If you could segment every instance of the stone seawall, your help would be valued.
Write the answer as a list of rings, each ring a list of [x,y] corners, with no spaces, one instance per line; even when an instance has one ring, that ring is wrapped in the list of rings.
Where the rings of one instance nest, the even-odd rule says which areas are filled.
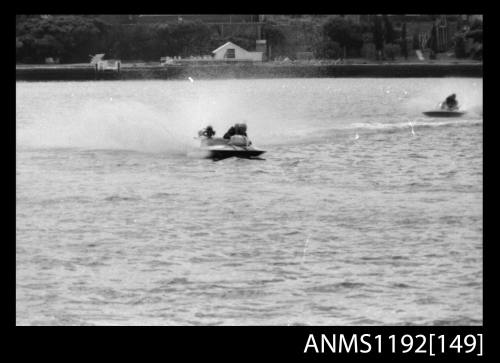
[[[122,67],[120,72],[107,71],[103,72],[96,72],[94,68],[65,66],[61,67],[30,67],[24,66],[16,68],[16,80],[39,81],[59,80],[63,81],[82,80],[122,80],[145,79],[185,79],[189,77],[196,79],[264,78],[322,78],[345,77],[477,77],[483,77],[482,64],[369,64],[315,65],[302,65],[292,64],[282,65],[264,64],[181,65],[130,67]]]

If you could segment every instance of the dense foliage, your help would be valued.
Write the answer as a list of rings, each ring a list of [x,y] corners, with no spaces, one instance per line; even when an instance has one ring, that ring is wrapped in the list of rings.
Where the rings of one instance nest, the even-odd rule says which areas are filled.
[[[383,49],[384,41],[382,24],[380,18],[381,17],[375,16],[373,22],[373,37],[375,46],[377,51],[381,51]]]
[[[408,58],[407,36],[406,25],[406,23],[403,23],[402,29],[401,32],[401,52],[402,56],[406,59]]]
[[[179,56],[184,57],[210,54],[211,51],[225,42],[231,40],[244,47],[255,46],[255,40],[251,41],[237,36],[220,37],[212,28],[201,22],[183,22],[172,24],[144,24],[108,23],[95,16],[18,16],[16,27],[16,61],[21,62],[44,62],[46,57],[59,58],[61,62],[88,62],[91,54],[105,53],[107,57],[131,60],[158,61],[161,56]]]
[[[384,37],[385,43],[395,43],[396,39],[396,34],[392,24],[387,15],[383,15],[384,25]]]
[[[73,61],[88,60],[89,50],[102,48],[104,37],[108,30],[106,24],[96,18],[88,17],[64,15],[66,16],[36,17],[18,17],[16,24],[16,59],[37,62],[42,61],[47,57],[57,57],[69,62]]]
[[[283,33],[279,28],[277,25],[272,22],[268,22],[262,27],[263,38],[267,40],[267,44],[271,46],[276,46],[282,44],[286,41]]]
[[[454,50],[456,58],[463,58],[470,57],[474,59],[481,60],[482,58],[482,51],[483,35],[482,22],[477,20],[472,23],[472,24],[468,30],[463,30],[456,33],[454,38],[455,44]]]
[[[315,57],[321,59],[337,59],[343,57],[343,50],[338,42],[332,40],[324,39],[315,45],[314,52],[313,52]]]
[[[362,28],[361,26],[341,17],[334,17],[327,19],[322,28],[323,36],[323,40],[319,45],[320,51],[318,52],[324,54],[326,58],[334,58],[338,57],[337,52],[333,50],[338,46],[343,49],[343,56],[345,57],[348,51],[355,54],[359,54],[363,44],[362,33]],[[333,48],[330,50],[327,48],[329,47]]]
[[[222,28],[199,21],[182,21],[174,23],[138,23],[134,16],[126,15],[99,16],[95,15],[16,15],[16,62],[43,63],[48,57],[57,58],[63,63],[88,62],[92,54],[105,53],[107,57],[128,60],[157,61],[163,56],[178,56],[185,57],[211,54],[212,50],[227,42],[231,41],[248,50],[254,50],[256,37],[252,31],[223,32]],[[418,49],[428,47],[432,49],[431,57],[435,56],[437,49],[437,40],[436,27],[432,28],[430,41],[426,44],[420,44],[419,35],[413,30],[413,38],[408,45],[406,22],[412,16],[361,15],[356,23],[346,16],[321,17],[322,25],[317,27],[313,37],[308,35],[298,42],[294,32],[287,32],[286,24],[278,24],[268,21],[262,26],[262,37],[267,40],[270,49],[278,50],[286,46],[290,48],[289,54],[293,54],[295,44],[308,42],[307,50],[313,50],[315,57],[333,59],[361,56],[378,59],[393,59],[397,56],[408,56],[408,46]],[[482,21],[476,19],[467,27],[462,26],[462,20],[457,16],[457,30],[454,36],[456,57],[482,57]],[[480,44],[471,51],[471,43]],[[397,28],[391,22],[395,21]]]

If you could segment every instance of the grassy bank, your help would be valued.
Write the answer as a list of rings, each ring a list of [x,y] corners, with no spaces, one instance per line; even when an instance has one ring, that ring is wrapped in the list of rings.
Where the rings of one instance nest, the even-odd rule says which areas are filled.
[[[404,62],[352,64],[337,64],[317,62],[291,62],[285,63],[270,62],[266,63],[253,63],[217,64],[213,63],[203,64],[198,63],[161,66],[157,64],[145,64],[137,63],[123,64],[119,72],[108,71],[104,72],[96,72],[94,68],[87,64],[63,65],[16,65],[16,79],[28,81],[61,80],[93,80],[100,79],[121,80],[144,79],[163,79],[167,80],[184,79],[191,77],[195,79],[263,78],[321,78],[344,77],[483,77],[482,63],[430,63],[412,63]]]

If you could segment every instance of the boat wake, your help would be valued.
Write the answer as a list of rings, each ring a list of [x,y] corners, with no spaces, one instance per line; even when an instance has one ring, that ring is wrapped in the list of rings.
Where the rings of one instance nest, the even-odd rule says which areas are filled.
[[[416,118],[403,117],[394,122],[372,121],[374,122],[352,122],[348,124],[340,125],[333,125],[329,127],[321,127],[302,129],[285,130],[278,134],[271,134],[259,139],[259,144],[264,147],[284,145],[321,142],[326,140],[351,139],[354,141],[360,139],[360,135],[373,134],[388,134],[402,132],[408,132],[415,136],[416,130],[455,127],[474,127],[481,126],[483,122],[482,118],[440,119],[434,119],[427,117],[414,117]]]
[[[482,125],[483,121],[482,119],[456,119],[452,120],[448,119],[444,120],[440,120],[418,117],[416,118],[404,118],[401,122],[385,123],[381,122],[367,123],[354,123],[348,128],[364,130],[395,130],[408,128],[408,124],[411,123],[420,128],[433,128],[444,127],[463,126],[465,127]]]
[[[100,101],[93,100],[82,105],[71,112],[39,114],[18,124],[16,135],[17,146],[24,149],[58,149],[127,150],[151,153],[171,153],[175,154],[188,150],[193,146],[192,137],[192,131],[183,120],[172,120],[164,113],[140,102]]]

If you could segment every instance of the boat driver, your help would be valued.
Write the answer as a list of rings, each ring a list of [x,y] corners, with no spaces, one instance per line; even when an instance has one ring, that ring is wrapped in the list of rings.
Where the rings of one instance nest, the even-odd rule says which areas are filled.
[[[449,111],[453,111],[458,109],[458,103],[456,99],[456,94],[451,94],[453,95],[448,96],[441,106],[441,109],[445,110],[445,109]]]
[[[238,123],[233,126],[230,127],[228,131],[224,134],[223,138],[225,139],[229,139],[234,135],[241,135],[247,137],[246,131],[247,127],[245,123]]]
[[[210,139],[211,138],[217,133],[213,130],[212,126],[208,125],[202,132],[201,135],[204,136],[205,136]]]

